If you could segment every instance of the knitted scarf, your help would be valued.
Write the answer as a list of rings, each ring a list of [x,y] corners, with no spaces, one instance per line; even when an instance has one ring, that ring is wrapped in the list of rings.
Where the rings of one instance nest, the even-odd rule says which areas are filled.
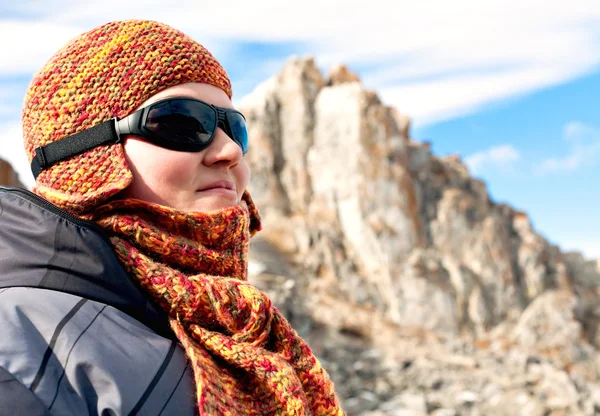
[[[188,213],[138,200],[120,200],[109,202],[95,209],[87,218],[96,222],[107,231],[119,259],[134,281],[169,314],[171,327],[186,352],[194,371],[199,415],[343,415],[331,381],[307,345],[281,314],[266,295],[247,282],[248,251],[250,238],[261,226],[250,195],[246,192],[240,205],[209,213]]]

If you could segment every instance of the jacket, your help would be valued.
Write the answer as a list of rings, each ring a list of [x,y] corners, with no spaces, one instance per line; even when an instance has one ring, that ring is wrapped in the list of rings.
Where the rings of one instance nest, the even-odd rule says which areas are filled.
[[[120,415],[185,416],[197,414],[193,375],[184,353],[170,329],[165,314],[136,287],[120,264],[107,238],[97,225],[74,217],[28,191],[0,187],[0,416],[47,415]]]

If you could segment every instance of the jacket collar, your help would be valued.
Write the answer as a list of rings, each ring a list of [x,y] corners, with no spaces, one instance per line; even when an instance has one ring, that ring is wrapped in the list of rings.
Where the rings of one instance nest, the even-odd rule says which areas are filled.
[[[33,193],[20,189],[0,187],[0,288],[15,287],[33,287],[50,290],[55,290],[110,305],[133,317],[163,336],[173,338],[166,314],[149,300],[131,280],[119,262],[108,239],[96,224],[82,220],[60,209]]]

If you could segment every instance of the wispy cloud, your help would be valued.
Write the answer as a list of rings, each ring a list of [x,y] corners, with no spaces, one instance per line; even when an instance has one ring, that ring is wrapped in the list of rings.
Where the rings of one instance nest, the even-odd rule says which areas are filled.
[[[489,169],[500,169],[504,171],[508,171],[512,169],[515,163],[520,160],[520,152],[511,145],[505,144],[503,145],[495,146],[483,151],[477,152],[465,158],[465,163],[473,175],[478,175]]]
[[[595,0],[571,0],[567,6],[562,0],[492,0],[488,1],[460,0],[454,2],[428,1],[406,3],[372,0],[367,7],[357,0],[351,0],[342,7],[335,1],[309,0],[293,4],[274,0],[251,1],[231,0],[225,9],[220,3],[173,1],[167,8],[161,0],[134,0],[124,3],[120,0],[110,0],[85,2],[49,0],[44,2],[30,0],[16,3],[12,8],[17,16],[32,15],[30,20],[0,20],[0,31],[5,39],[20,39],[16,43],[4,42],[0,50],[0,73],[32,72],[39,68],[53,51],[74,34],[110,20],[134,17],[156,19],[182,29],[203,43],[219,57],[235,62],[230,44],[249,41],[266,42],[297,42],[304,44],[324,68],[338,62],[348,63],[359,72],[367,86],[380,92],[385,101],[412,115],[416,126],[469,113],[486,104],[574,78],[591,70],[600,64],[600,3]],[[261,59],[238,62],[247,68],[261,64]],[[264,79],[252,80],[250,74],[243,82],[257,84]],[[259,70],[254,76],[263,76]]]
[[[549,158],[545,160],[537,167],[534,170],[537,175],[543,175],[573,171],[583,166],[590,166],[596,164],[600,158],[600,128],[579,122],[571,122],[566,124],[563,130],[563,137],[570,147],[566,155],[561,158]]]
[[[560,242],[560,246],[563,251],[573,251],[582,253],[585,258],[590,259],[600,259],[600,240],[591,238],[585,234],[580,238],[566,238]]]
[[[1,19],[0,24],[0,35],[3,40],[0,50],[0,75],[13,75],[32,74],[36,71],[62,46],[69,40],[83,31],[81,27],[74,25],[65,25],[42,20],[13,20]]]

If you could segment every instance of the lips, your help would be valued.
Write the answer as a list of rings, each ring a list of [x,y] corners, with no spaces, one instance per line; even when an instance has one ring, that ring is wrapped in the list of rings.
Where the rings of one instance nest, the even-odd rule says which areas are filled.
[[[218,190],[220,189],[234,191],[236,190],[234,181],[229,180],[220,180],[206,185],[199,189],[198,190],[199,192],[213,190]]]

